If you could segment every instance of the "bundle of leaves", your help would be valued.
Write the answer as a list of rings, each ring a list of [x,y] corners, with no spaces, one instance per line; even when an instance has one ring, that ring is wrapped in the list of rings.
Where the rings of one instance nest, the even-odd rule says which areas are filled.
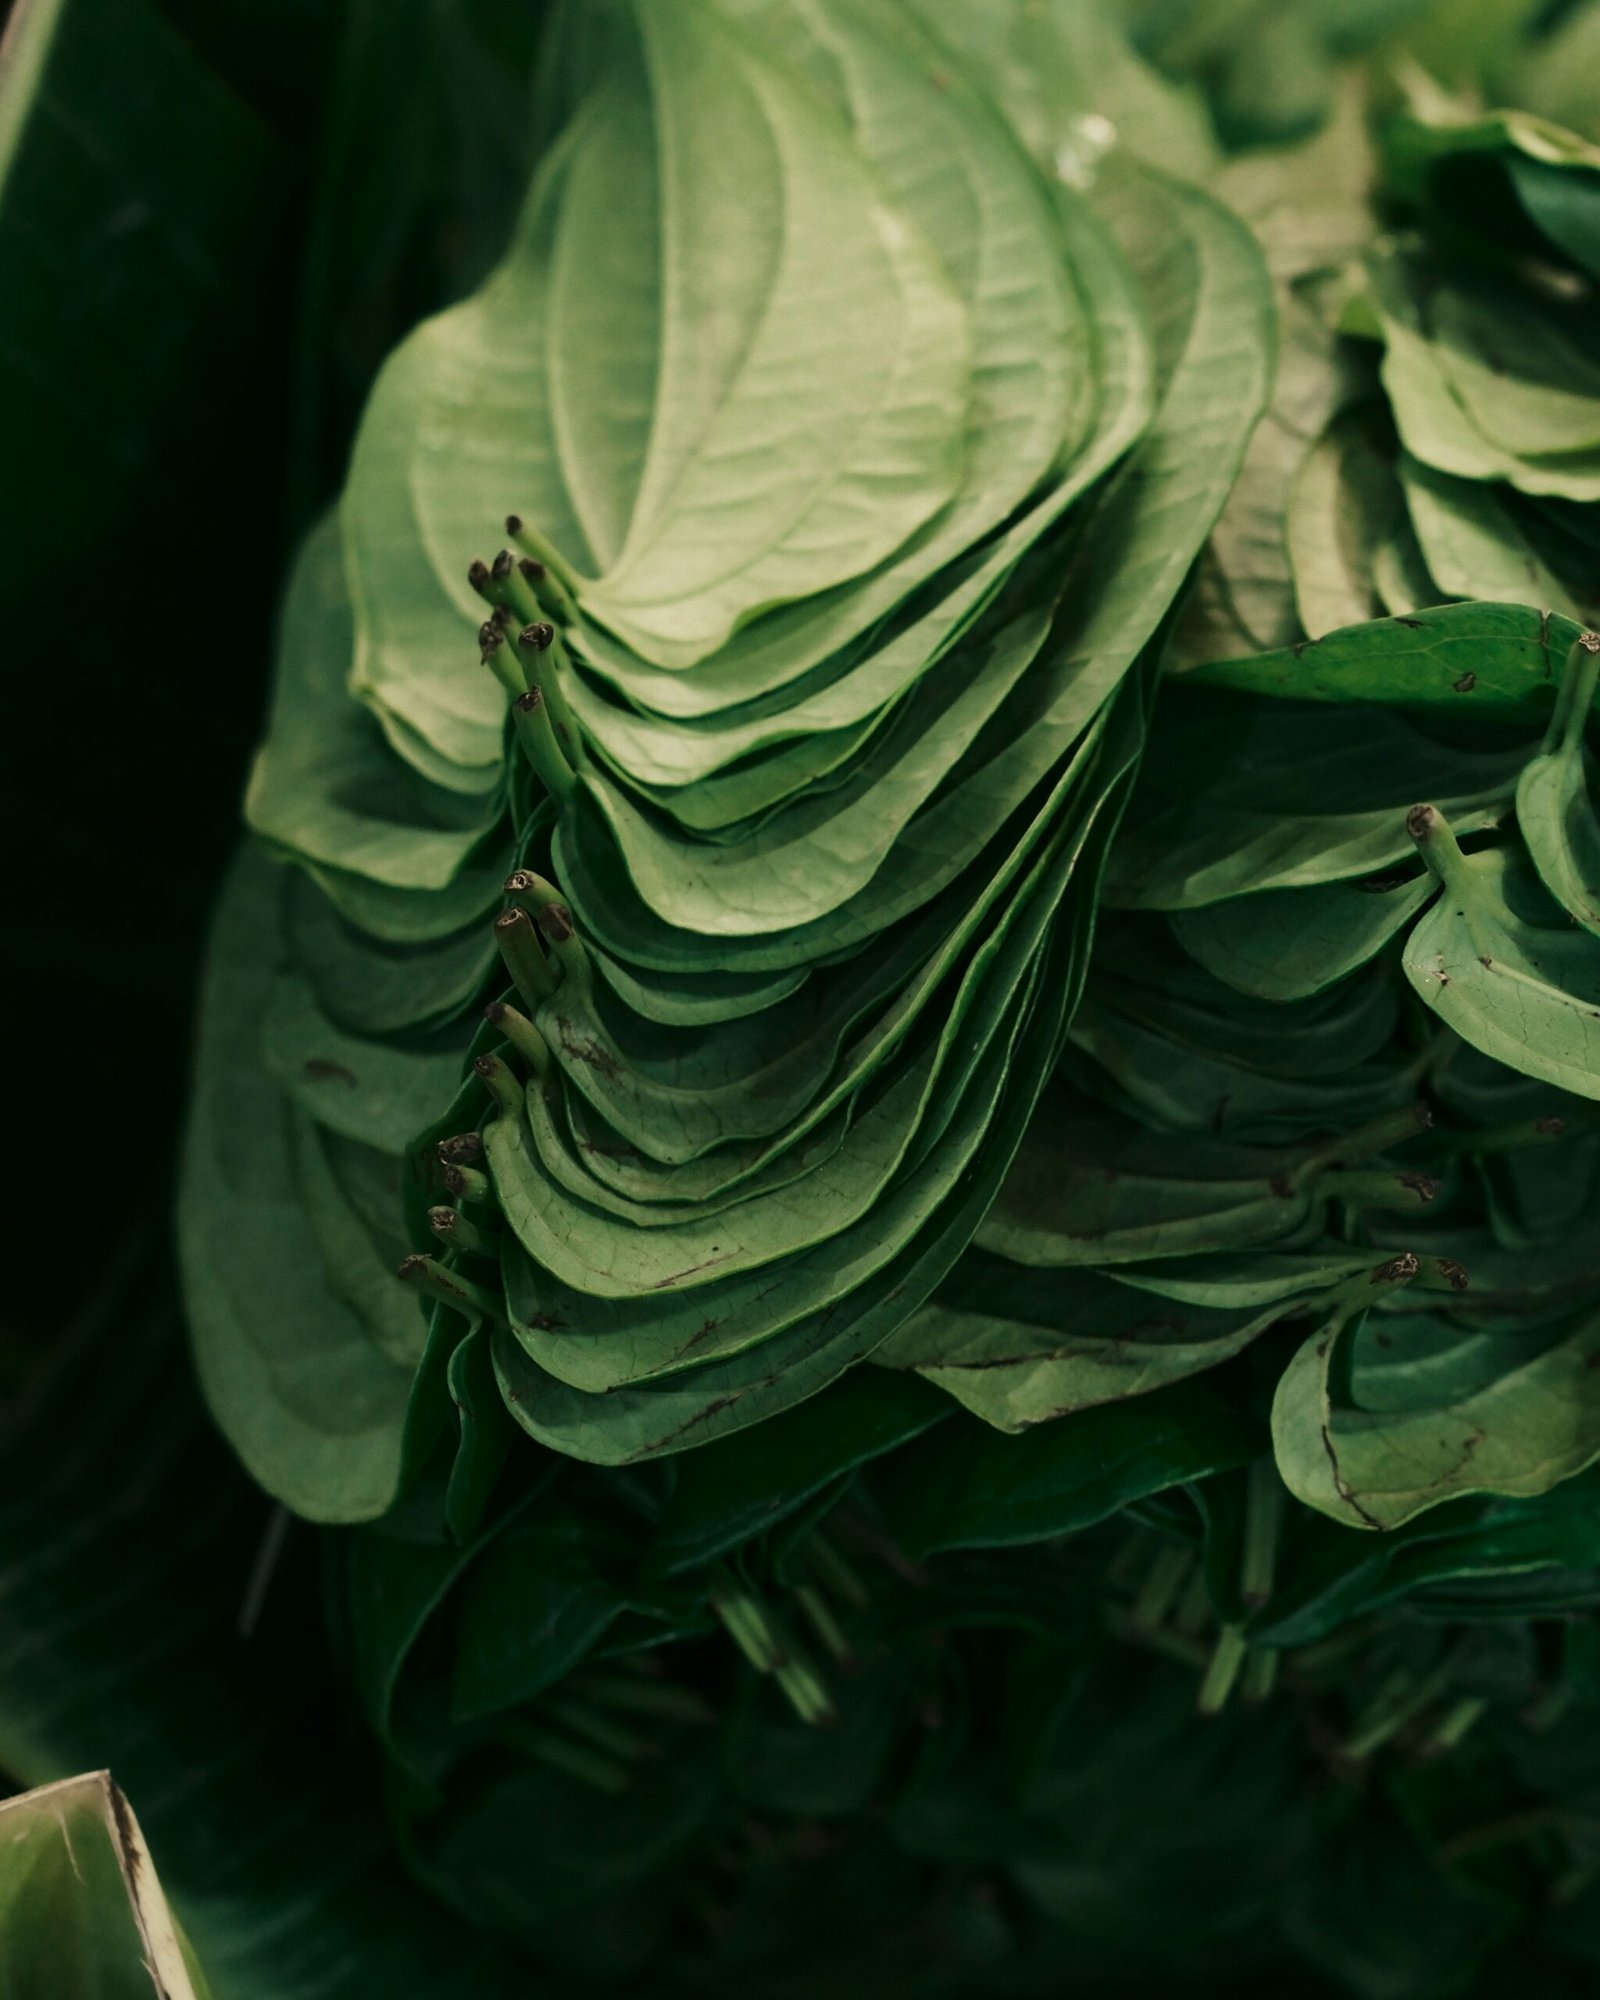
[[[110,1761],[144,1818],[197,1993],[434,1996],[1217,1991],[1253,1981],[1399,2000],[1494,1986],[1579,1993],[1600,1956],[1593,1609],[1600,1600],[1600,1109],[1600,828],[1589,795],[1600,393],[1584,334],[1600,272],[1600,151],[1543,117],[1446,97],[1411,60],[1557,108],[1560,65],[1511,10],[1204,7],[1127,9],[1167,81],[1081,0],[569,0],[534,36],[441,4],[428,54],[367,21],[345,65],[412,80],[442,162],[464,101],[486,191],[402,269],[431,306],[376,374],[337,499],[302,540],[282,605],[270,709],[207,959],[179,1219],[187,1321],[202,1396],[248,1477],[222,1465],[187,1401],[159,1271],[136,1255],[74,1330],[60,1375],[26,1364],[16,1503],[0,1510],[0,1585],[30,1643],[0,1665],[0,1761],[32,1780]],[[375,200],[318,224],[318,309],[371,256],[302,429],[357,397],[372,324],[405,320]],[[75,1891],[49,1842],[12,1900],[29,1941]],[[109,1882],[139,1839],[99,1781],[80,1793]],[[102,1639],[147,1543],[169,1553],[117,1645]],[[144,1893],[116,1908],[109,1951],[172,1920]],[[441,195],[402,146],[383,177],[424,213]],[[303,1746],[345,1728],[313,1781]]]

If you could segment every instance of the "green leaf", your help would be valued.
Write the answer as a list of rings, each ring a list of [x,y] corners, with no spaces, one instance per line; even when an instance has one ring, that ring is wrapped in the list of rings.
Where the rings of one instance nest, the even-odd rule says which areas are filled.
[[[1469,856],[1460,852],[1446,820],[1432,807],[1418,807],[1412,819],[1423,855],[1441,883],[1441,892],[1409,936],[1404,961],[1407,978],[1430,1007],[1472,1045],[1511,1068],[1584,1097],[1600,1099],[1600,943],[1587,933],[1575,930],[1566,914],[1541,890],[1514,849],[1500,848]]]
[[[1404,813],[1418,796],[1432,790],[1465,832],[1495,826],[1507,811],[1526,752],[1493,739],[1469,744],[1429,731],[1427,718],[1349,707],[1332,711],[1317,705],[1318,687],[1283,686],[1284,695],[1312,697],[1271,702],[1250,698],[1256,692],[1280,692],[1267,663],[1291,656],[1263,655],[1226,672],[1211,668],[1184,674],[1164,691],[1164,727],[1156,734],[1107,880],[1108,901],[1126,907],[1190,911],[1240,895],[1353,880],[1411,858]],[[1323,649],[1349,646],[1334,658],[1364,661],[1391,629],[1378,621],[1321,642]],[[1376,673],[1367,674],[1361,695],[1355,674],[1329,682],[1335,699],[1372,702]],[[1304,648],[1305,679],[1315,680],[1317,651]],[[1203,788],[1191,782],[1197,757],[1209,773]],[[1240,693],[1210,692],[1217,682]]]
[[[474,799],[433,786],[394,756],[375,718],[350,697],[347,681],[354,632],[335,517],[314,528],[294,565],[282,616],[278,671],[265,741],[254,762],[245,807],[247,821],[264,842],[308,864],[340,911],[358,926],[400,944],[420,943],[453,932],[492,911],[512,858],[494,826],[501,799]]]
[[[0,1950],[4,1953],[9,1991],[22,2000],[208,2000],[209,1990],[172,1918],[135,1816],[107,1771],[58,1781],[0,1803]]]
[[[1417,259],[1392,251],[1369,258],[1369,270],[1386,346],[1382,377],[1400,435],[1408,452],[1437,471],[1470,479],[1507,481],[1521,492],[1591,502],[1600,497],[1600,372],[1586,358],[1581,310],[1526,291],[1512,295],[1502,283],[1455,272],[1443,279]]]
[[[703,1566],[747,1543],[799,1509],[842,1474],[898,1451],[949,1414],[949,1405],[914,1379],[858,1370],[808,1402],[755,1428],[693,1454],[684,1459],[661,1523],[652,1540],[648,1557],[651,1572],[669,1576]]]
[[[794,1322],[783,1334],[722,1361],[596,1399],[563,1390],[506,1340],[496,1341],[496,1362],[509,1406],[530,1433],[571,1454],[614,1463],[681,1450],[775,1415],[829,1384],[872,1350],[938,1282],[964,1247],[993,1196],[1054,1051],[1073,988],[1071,968],[1082,943],[1056,946],[1053,981],[1040,977],[1044,1019],[1025,1034],[1032,1010],[1024,1009],[1010,1035],[991,1049],[949,1142],[934,1157],[952,1191],[912,1233],[906,1246],[851,1296],[849,1313],[838,1310],[844,1287],[833,1281],[834,1301]],[[899,1207],[924,1217],[936,1193],[921,1176],[899,1193]],[[998,1112],[992,1094],[1005,1075],[1013,1039],[1021,1056]],[[901,1218],[889,1211],[880,1222],[893,1241],[906,1235]],[[881,1264],[882,1251],[865,1249],[869,1266]],[[715,1298],[709,1286],[688,1298]],[[975,1154],[974,1171],[961,1171]]]
[[[589,514],[582,482],[597,454],[584,452],[578,427],[586,413],[582,374],[559,384],[556,435],[601,573],[581,601],[646,657],[668,665],[692,665],[762,609],[851,579],[893,554],[955,491],[971,354],[965,314],[930,249],[878,195],[856,154],[785,75],[713,28],[713,10],[689,7],[671,16],[638,15],[659,155],[663,205],[659,303],[633,353],[656,359],[655,412],[620,543]],[[599,122],[575,144],[557,242],[556,336],[574,357],[592,358],[581,280],[563,269],[562,258],[615,216],[616,146],[647,108],[630,94],[610,132]],[[718,147],[706,148],[694,110],[709,95],[724,108]],[[825,281],[829,343],[796,341]],[[719,325],[711,341],[696,307],[705,297],[719,300]],[[618,292],[615,282],[590,298],[609,315]]]
[[[196,1363],[213,1413],[255,1478],[284,1503],[316,1520],[372,1519],[393,1499],[398,1472],[401,1427],[411,1370],[386,1353],[365,1321],[337,1296],[324,1267],[296,1174],[289,1101],[261,1065],[261,1013],[283,961],[279,919],[283,874],[256,851],[246,850],[230,881],[211,941],[202,1032],[180,1192],[180,1236]]]
[[[1314,638],[1373,616],[1378,592],[1373,572],[1379,551],[1399,520],[1403,503],[1390,456],[1382,447],[1369,411],[1347,410],[1335,418],[1311,447],[1299,469],[1289,497],[1286,528],[1298,612],[1303,630]]]
[[[1056,1268],[1119,1264],[1272,1242],[1293,1233],[1311,1214],[1317,1175],[1329,1163],[1312,1150],[1257,1149],[1194,1134],[1175,1140],[1094,1109],[1058,1086],[1045,1101],[978,1239],[984,1247],[1018,1263]]]
[[[1268,1643],[1287,1646],[1311,1645],[1349,1619],[1370,1614],[1404,1599],[1445,1608],[1471,1601],[1475,1585],[1513,1578],[1543,1579],[1544,1587],[1559,1591],[1563,1579],[1590,1568],[1594,1559],[1595,1475],[1585,1473],[1530,1501],[1450,1501],[1377,1538],[1352,1536],[1339,1526],[1297,1557],[1292,1570],[1252,1620],[1252,1631]]]
[[[1582,611],[1560,578],[1549,568],[1512,506],[1508,490],[1439,473],[1402,452],[1398,465],[1408,510],[1428,568],[1441,593],[1450,597],[1523,602],[1579,619]]]
[[[1320,993],[1365,965],[1408,925],[1434,892],[1426,872],[1408,880],[1389,876],[1259,892],[1173,913],[1174,934],[1200,965],[1242,993],[1269,1001],[1290,1002]]]
[[[1290,1308],[1281,1300],[1238,1309],[1195,1307],[1152,1298],[1095,1273],[1081,1270],[1067,1288],[1055,1276],[976,1255],[968,1259],[937,1296],[882,1346],[874,1357],[881,1365],[915,1370],[994,1428],[1014,1435],[1100,1405],[1147,1395],[1229,1360],[1273,1326]]]
[[[947,1549],[1015,1546],[1071,1534],[1112,1516],[1127,1504],[1184,1482],[1243,1465],[1260,1451],[1260,1428],[1199,1384],[1181,1382],[1136,1403],[1110,1403],[1013,1437],[965,1419],[898,1453],[874,1482],[897,1538],[916,1560]]]
[[[1444,708],[1483,722],[1543,724],[1553,699],[1557,662],[1569,649],[1578,632],[1572,620],[1520,605],[1472,603],[1442,606],[1413,616],[1371,621],[1300,646],[1186,670],[1180,678],[1186,686],[1210,686],[1321,703],[1343,702]]]
[[[1442,1501],[1470,1492],[1535,1496],[1582,1470],[1600,1456],[1600,1394],[1594,1361],[1600,1349],[1600,1324],[1587,1315],[1565,1330],[1535,1329],[1514,1343],[1454,1327],[1441,1317],[1395,1317],[1373,1312],[1347,1323],[1338,1317],[1309,1336],[1280,1379],[1273,1404],[1273,1439],[1280,1472],[1295,1496],[1347,1525],[1367,1529],[1393,1529]]]
[[[1343,405],[1369,390],[1370,363],[1354,343],[1338,339],[1336,271],[1366,243],[1371,231],[1372,149],[1359,91],[1346,89],[1326,127],[1303,145],[1232,159],[1217,179],[1217,192],[1251,225],[1272,272],[1277,312],[1277,362],[1271,402],[1251,440],[1240,473],[1204,554],[1175,641],[1175,654],[1185,664],[1288,644],[1302,636],[1285,525],[1293,489],[1310,447]]]
[[[1540,755],[1530,761],[1518,783],[1517,824],[1534,865],[1551,896],[1589,933],[1600,936],[1600,824],[1591,801],[1584,736],[1600,671],[1600,639],[1586,633],[1576,641],[1566,664],[1545,747]]]

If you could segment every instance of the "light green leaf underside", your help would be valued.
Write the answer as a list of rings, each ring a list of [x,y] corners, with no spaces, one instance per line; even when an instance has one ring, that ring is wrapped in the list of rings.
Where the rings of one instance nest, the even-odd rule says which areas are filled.
[[[294,1121],[289,1100],[262,1067],[259,1045],[261,1015],[282,960],[280,923],[283,872],[251,848],[241,857],[229,881],[210,946],[202,1033],[180,1191],[180,1244],[197,1367],[211,1410],[254,1477],[293,1510],[327,1522],[372,1519],[391,1503],[398,1474],[400,1430],[411,1374],[376,1343],[366,1323],[331,1289],[303,1202],[296,1166]]]

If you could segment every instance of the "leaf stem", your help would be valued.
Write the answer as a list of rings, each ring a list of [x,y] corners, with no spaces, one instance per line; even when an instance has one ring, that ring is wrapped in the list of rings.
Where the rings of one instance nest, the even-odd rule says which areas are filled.
[[[570,907],[564,902],[548,902],[538,913],[538,924],[540,932],[553,951],[562,969],[563,978],[587,978],[588,966],[586,949],[577,935]]]
[[[490,1053],[474,1059],[473,1068],[488,1089],[502,1115],[520,1119],[524,1106],[523,1087],[505,1061],[498,1054]]]
[[[554,546],[545,536],[518,515],[508,514],[505,521],[506,532],[528,555],[543,566],[559,587],[567,606],[575,609],[576,577]]]
[[[648,1738],[626,1724],[596,1711],[580,1698],[569,1695],[554,1694],[544,1698],[540,1708],[553,1719],[597,1748],[623,1759],[638,1760],[657,1754],[657,1746]]]
[[[443,1169],[443,1179],[446,1189],[460,1202],[472,1205],[494,1203],[494,1190],[489,1177],[478,1168],[447,1162]]]
[[[1246,1646],[1241,1627],[1226,1624],[1221,1629],[1196,1698],[1197,1712],[1203,1716],[1215,1716],[1224,1707],[1246,1657]]]
[[[1432,1126],[1433,1116],[1427,1105],[1418,1100],[1401,1110],[1381,1116],[1366,1125],[1307,1154],[1296,1169],[1293,1178],[1302,1183],[1329,1168],[1357,1164],[1406,1142]]]
[[[562,807],[569,803],[576,788],[576,779],[573,769],[567,762],[554,730],[549,706],[541,687],[533,686],[513,700],[512,711],[517,735],[536,774],[552,798]]]
[[[552,1071],[552,1058],[549,1046],[541,1032],[529,1018],[506,1001],[490,1002],[484,1009],[484,1019],[503,1034],[510,1045],[528,1064],[534,1075],[541,1083],[547,1080]]]
[[[584,1675],[581,1682],[581,1692],[591,1699],[623,1711],[689,1724],[704,1724],[715,1720],[715,1712],[699,1694],[672,1681],[651,1679],[637,1674],[602,1669]]]
[[[526,682],[519,657],[514,649],[506,644],[506,635],[500,626],[491,619],[480,625],[478,636],[481,663],[487,665],[514,702],[526,692]]]
[[[1352,1762],[1362,1762],[1397,1736],[1448,1685],[1449,1665],[1442,1665],[1422,1678],[1404,1668],[1389,1676],[1356,1728],[1342,1746],[1343,1757]]]
[[[1479,1696],[1463,1696],[1450,1706],[1441,1720],[1431,1729],[1419,1748],[1422,1755],[1441,1755],[1456,1747],[1490,1707],[1487,1698]]]
[[[498,1257],[501,1248],[495,1235],[452,1208],[440,1205],[430,1209],[427,1218],[430,1230],[448,1247],[485,1257]]]
[[[1190,1570],[1192,1555],[1186,1547],[1166,1544],[1158,1550],[1130,1609],[1130,1621],[1136,1631],[1145,1634],[1152,1633],[1163,1624]]]
[[[414,1254],[404,1259],[397,1273],[406,1282],[412,1284],[461,1312],[504,1323],[504,1315],[498,1298],[487,1289],[456,1272],[446,1269],[430,1256]]]
[[[1568,653],[1543,748],[1543,754],[1569,756],[1581,746],[1600,674],[1600,634],[1585,630],[1579,634]]]
[[[711,1573],[708,1588],[708,1600],[713,1611],[751,1665],[762,1674],[775,1673],[785,1658],[782,1643],[765,1606],[753,1588],[743,1584],[723,1565]]]
[[[1272,1591],[1285,1495],[1285,1491],[1274,1460],[1269,1457],[1256,1461],[1248,1470],[1246,1485],[1244,1536],[1239,1589],[1244,1603],[1254,1609],[1267,1601]]]
[[[1427,1205],[1436,1198],[1440,1187],[1438,1179],[1427,1174],[1335,1169],[1323,1174],[1314,1186],[1318,1197],[1341,1200],[1352,1206],[1403,1209]]]
[[[826,1650],[840,1665],[853,1666],[855,1662],[854,1650],[826,1599],[815,1584],[801,1583],[794,1588],[796,1601]]]
[[[1248,1706],[1259,1706],[1269,1699],[1276,1686],[1281,1663],[1281,1654],[1277,1648],[1254,1646],[1248,1652],[1242,1671],[1240,1685],[1241,1700]]]
[[[815,1529],[802,1544],[802,1553],[815,1572],[820,1582],[844,1602],[858,1609],[865,1607],[869,1600],[868,1590],[855,1569],[824,1535],[820,1529]]]
[[[519,995],[530,1010],[535,1010],[555,993],[556,981],[547,962],[532,918],[526,908],[516,904],[496,917],[493,927],[494,940],[506,970]]]
[[[554,625],[543,617],[529,590],[532,617],[523,626],[517,637],[518,648],[529,657],[529,668],[536,671],[550,709],[551,721],[564,750],[571,761],[578,765],[586,761],[581,735],[564,690],[574,671],[567,649]]]

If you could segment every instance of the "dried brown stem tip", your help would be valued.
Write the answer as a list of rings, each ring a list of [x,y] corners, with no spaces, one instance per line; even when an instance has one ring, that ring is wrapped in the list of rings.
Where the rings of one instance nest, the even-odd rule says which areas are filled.
[[[547,621],[539,621],[525,626],[517,637],[519,645],[540,653],[549,649],[555,639],[555,627]]]
[[[477,1132],[468,1132],[455,1135],[440,1142],[437,1151],[440,1162],[446,1166],[474,1164],[482,1158],[484,1150],[483,1140]]]
[[[563,903],[551,903],[541,909],[538,920],[540,928],[552,944],[559,945],[568,942],[574,934],[574,924],[570,910]]]

